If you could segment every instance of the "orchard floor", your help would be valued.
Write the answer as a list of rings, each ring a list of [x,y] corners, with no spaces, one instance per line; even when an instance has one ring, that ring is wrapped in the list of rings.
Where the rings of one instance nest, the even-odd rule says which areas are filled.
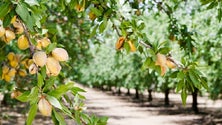
[[[160,93],[153,93],[153,101],[151,102],[133,99],[133,95],[129,96],[125,96],[125,93],[119,95],[113,95],[113,93],[108,91],[104,92],[100,90],[88,88],[81,85],[77,85],[83,88],[87,91],[84,95],[87,97],[86,103],[87,109],[87,113],[91,114],[95,114],[99,116],[109,116],[108,125],[222,125],[222,100],[214,101],[216,102],[210,100],[205,97],[198,97],[199,107],[200,113],[198,114],[193,113],[191,109],[191,99],[190,95],[187,100],[187,104],[185,108],[181,105],[180,95],[176,94],[170,94],[169,98],[171,102],[170,106],[166,107],[164,105],[164,95]],[[24,111],[25,105],[17,105],[19,106],[12,108],[0,106],[0,116],[2,116],[0,123],[0,125],[24,125],[25,119]],[[36,125],[52,125],[52,122],[50,118],[42,117],[39,112],[33,124]],[[67,119],[67,124],[70,125],[75,125],[71,120]],[[146,99],[148,95],[144,95],[143,98]]]

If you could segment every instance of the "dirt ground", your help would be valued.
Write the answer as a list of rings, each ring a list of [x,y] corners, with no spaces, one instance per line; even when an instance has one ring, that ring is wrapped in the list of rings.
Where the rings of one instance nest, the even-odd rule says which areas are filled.
[[[200,97],[198,98],[200,114],[195,114],[191,109],[191,105],[192,99],[190,95],[188,98],[186,107],[182,106],[180,95],[176,94],[170,94],[170,98],[171,104],[167,107],[164,106],[164,95],[160,93],[153,93],[153,97],[154,97],[152,102],[143,102],[133,99],[130,97],[125,96],[125,93],[120,96],[113,96],[112,92],[103,92],[98,90],[86,88],[82,87],[87,91],[86,97],[87,99],[86,103],[88,107],[88,112],[92,112],[102,116],[109,116],[108,125],[214,125],[214,124],[218,125],[222,125],[221,109],[222,109],[222,100],[214,101],[208,100],[207,97]],[[144,98],[148,96],[144,95]]]
[[[169,98],[171,102],[169,107],[164,107],[164,95],[160,93],[153,93],[153,101],[151,102],[144,101],[142,102],[138,100],[133,99],[133,95],[129,97],[123,94],[119,96],[115,95],[115,97],[112,92],[104,92],[100,90],[90,88],[79,85],[77,85],[83,88],[87,91],[84,95],[87,97],[86,103],[87,109],[87,113],[91,114],[95,114],[99,116],[109,116],[108,125],[222,125],[222,101],[220,100],[214,101],[216,102],[210,100],[205,97],[200,97],[198,98],[200,114],[194,114],[191,109],[191,103],[192,99],[189,95],[186,107],[182,106],[179,94],[170,94]],[[13,108],[6,107],[0,106],[1,123],[3,125],[24,125],[26,116],[24,114],[25,109],[25,105],[19,105]],[[50,118],[42,117],[39,113],[32,125],[49,125],[53,124]],[[67,119],[67,124],[70,125],[75,125],[71,120]],[[144,98],[147,98],[147,95],[144,95]]]

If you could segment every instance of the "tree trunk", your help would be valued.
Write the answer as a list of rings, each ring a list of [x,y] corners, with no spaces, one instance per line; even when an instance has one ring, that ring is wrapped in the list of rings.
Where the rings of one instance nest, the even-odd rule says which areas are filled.
[[[152,97],[152,89],[148,89],[148,101],[151,102],[153,98]]]
[[[7,106],[7,101],[6,96],[4,96],[2,102],[0,103],[4,106]]]
[[[130,89],[128,88],[127,87],[127,91],[126,95],[129,96],[130,96]]]
[[[121,95],[121,87],[118,87],[118,95]]]
[[[108,91],[109,91],[113,90],[110,88],[113,86],[108,86]]]
[[[165,106],[169,106],[169,95],[170,89],[168,87],[165,91]]]
[[[136,90],[136,93],[135,98],[138,99],[139,99],[139,92],[138,88],[134,89]]]
[[[197,98],[198,94],[198,90],[196,87],[193,93],[192,91],[192,96],[193,100],[192,104],[192,108],[195,113],[199,113],[198,106]]]
[[[3,99],[0,103],[4,106],[8,106],[12,104],[13,104],[13,100],[11,99],[11,95],[9,93],[5,93]]]
[[[100,88],[102,91],[105,91],[105,89],[103,85],[101,85]]]

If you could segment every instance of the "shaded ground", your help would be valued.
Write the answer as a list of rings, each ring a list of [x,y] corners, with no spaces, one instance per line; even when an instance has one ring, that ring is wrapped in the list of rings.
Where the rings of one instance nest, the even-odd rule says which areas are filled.
[[[113,96],[113,92],[104,92],[100,90],[90,89],[86,87],[85,90],[87,90],[86,97],[87,99],[86,104],[88,107],[88,112],[92,112],[102,116],[109,116],[108,124],[111,125],[170,125],[214,125],[212,124],[222,125],[221,108],[222,110],[222,101],[218,101],[214,102],[206,98],[208,97],[199,97],[198,99],[200,110],[200,114],[194,114],[191,109],[191,97],[188,97],[187,104],[184,108],[181,103],[180,95],[176,94],[171,94],[170,97],[171,105],[167,107],[164,106],[164,95],[159,93],[153,93],[154,98],[152,102],[150,102],[132,99],[132,96],[130,97],[125,96],[125,93],[120,96]],[[147,97],[147,95],[144,95],[145,100]]]
[[[159,93],[153,93],[153,101],[151,102],[136,100],[131,97],[127,96],[126,97],[124,93],[120,96],[114,96],[112,92],[103,92],[99,90],[81,86],[82,85],[77,85],[84,88],[88,92],[85,95],[87,99],[86,102],[87,112],[91,114],[95,114],[101,116],[109,116],[108,125],[215,125],[222,125],[222,101],[220,100],[214,102],[206,98],[208,97],[199,97],[198,100],[201,114],[194,114],[191,109],[191,97],[188,97],[186,108],[181,105],[180,95],[174,94],[170,94],[171,105],[165,108],[163,100],[164,95]],[[18,106],[13,108],[5,107],[1,106],[0,111],[0,115],[4,117],[2,117],[1,124],[6,125],[24,125],[25,121],[25,105],[16,105]],[[36,125],[48,125],[52,124],[51,118],[42,117],[40,114],[38,114],[33,124]],[[67,124],[70,125],[75,124],[68,119],[67,120]],[[144,99],[146,99],[148,95],[144,95]]]

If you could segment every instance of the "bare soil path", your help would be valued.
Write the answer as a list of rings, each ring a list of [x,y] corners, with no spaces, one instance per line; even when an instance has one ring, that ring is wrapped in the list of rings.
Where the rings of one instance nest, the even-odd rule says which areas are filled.
[[[109,116],[108,125],[222,125],[222,101],[220,100],[214,102],[210,100],[205,97],[199,97],[198,99],[200,111],[200,114],[194,114],[191,109],[191,104],[192,98],[188,97],[186,108],[181,105],[180,95],[176,94],[170,94],[169,99],[170,97],[171,105],[167,107],[164,106],[164,95],[160,93],[153,93],[153,101],[151,102],[144,101],[142,102],[138,100],[132,99],[132,97],[126,96],[123,93],[121,96],[113,95],[112,92],[104,92],[100,90],[90,88],[82,86],[83,85],[78,85],[79,87],[84,88],[87,92],[83,94],[86,98],[87,113],[91,114],[95,114],[99,116]],[[2,125],[24,125],[25,120],[25,116],[23,115],[22,111],[24,111],[24,106],[18,106],[14,108],[1,107],[0,113],[7,117],[1,121]],[[52,125],[52,122],[50,118],[43,118],[39,113],[33,124],[34,125]],[[67,120],[67,124],[70,125],[75,124],[68,119]],[[147,97],[147,95],[144,95],[145,100]]]
[[[144,102],[142,103],[132,99],[132,97],[128,97],[124,95],[119,96],[115,96],[110,92],[103,92],[103,91],[81,86],[83,88],[88,92],[85,95],[87,99],[86,104],[87,108],[87,112],[94,113],[101,116],[109,116],[108,125],[207,125],[213,124],[222,125],[222,117],[218,118],[221,113],[222,106],[222,102],[221,100],[214,102],[210,100],[205,97],[199,97],[198,99],[200,111],[200,114],[194,114],[191,109],[191,105],[192,99],[189,95],[186,107],[182,106],[179,94],[170,94],[171,106],[165,107],[163,102],[164,98],[164,95],[160,93],[153,93],[154,98],[152,102]]]

